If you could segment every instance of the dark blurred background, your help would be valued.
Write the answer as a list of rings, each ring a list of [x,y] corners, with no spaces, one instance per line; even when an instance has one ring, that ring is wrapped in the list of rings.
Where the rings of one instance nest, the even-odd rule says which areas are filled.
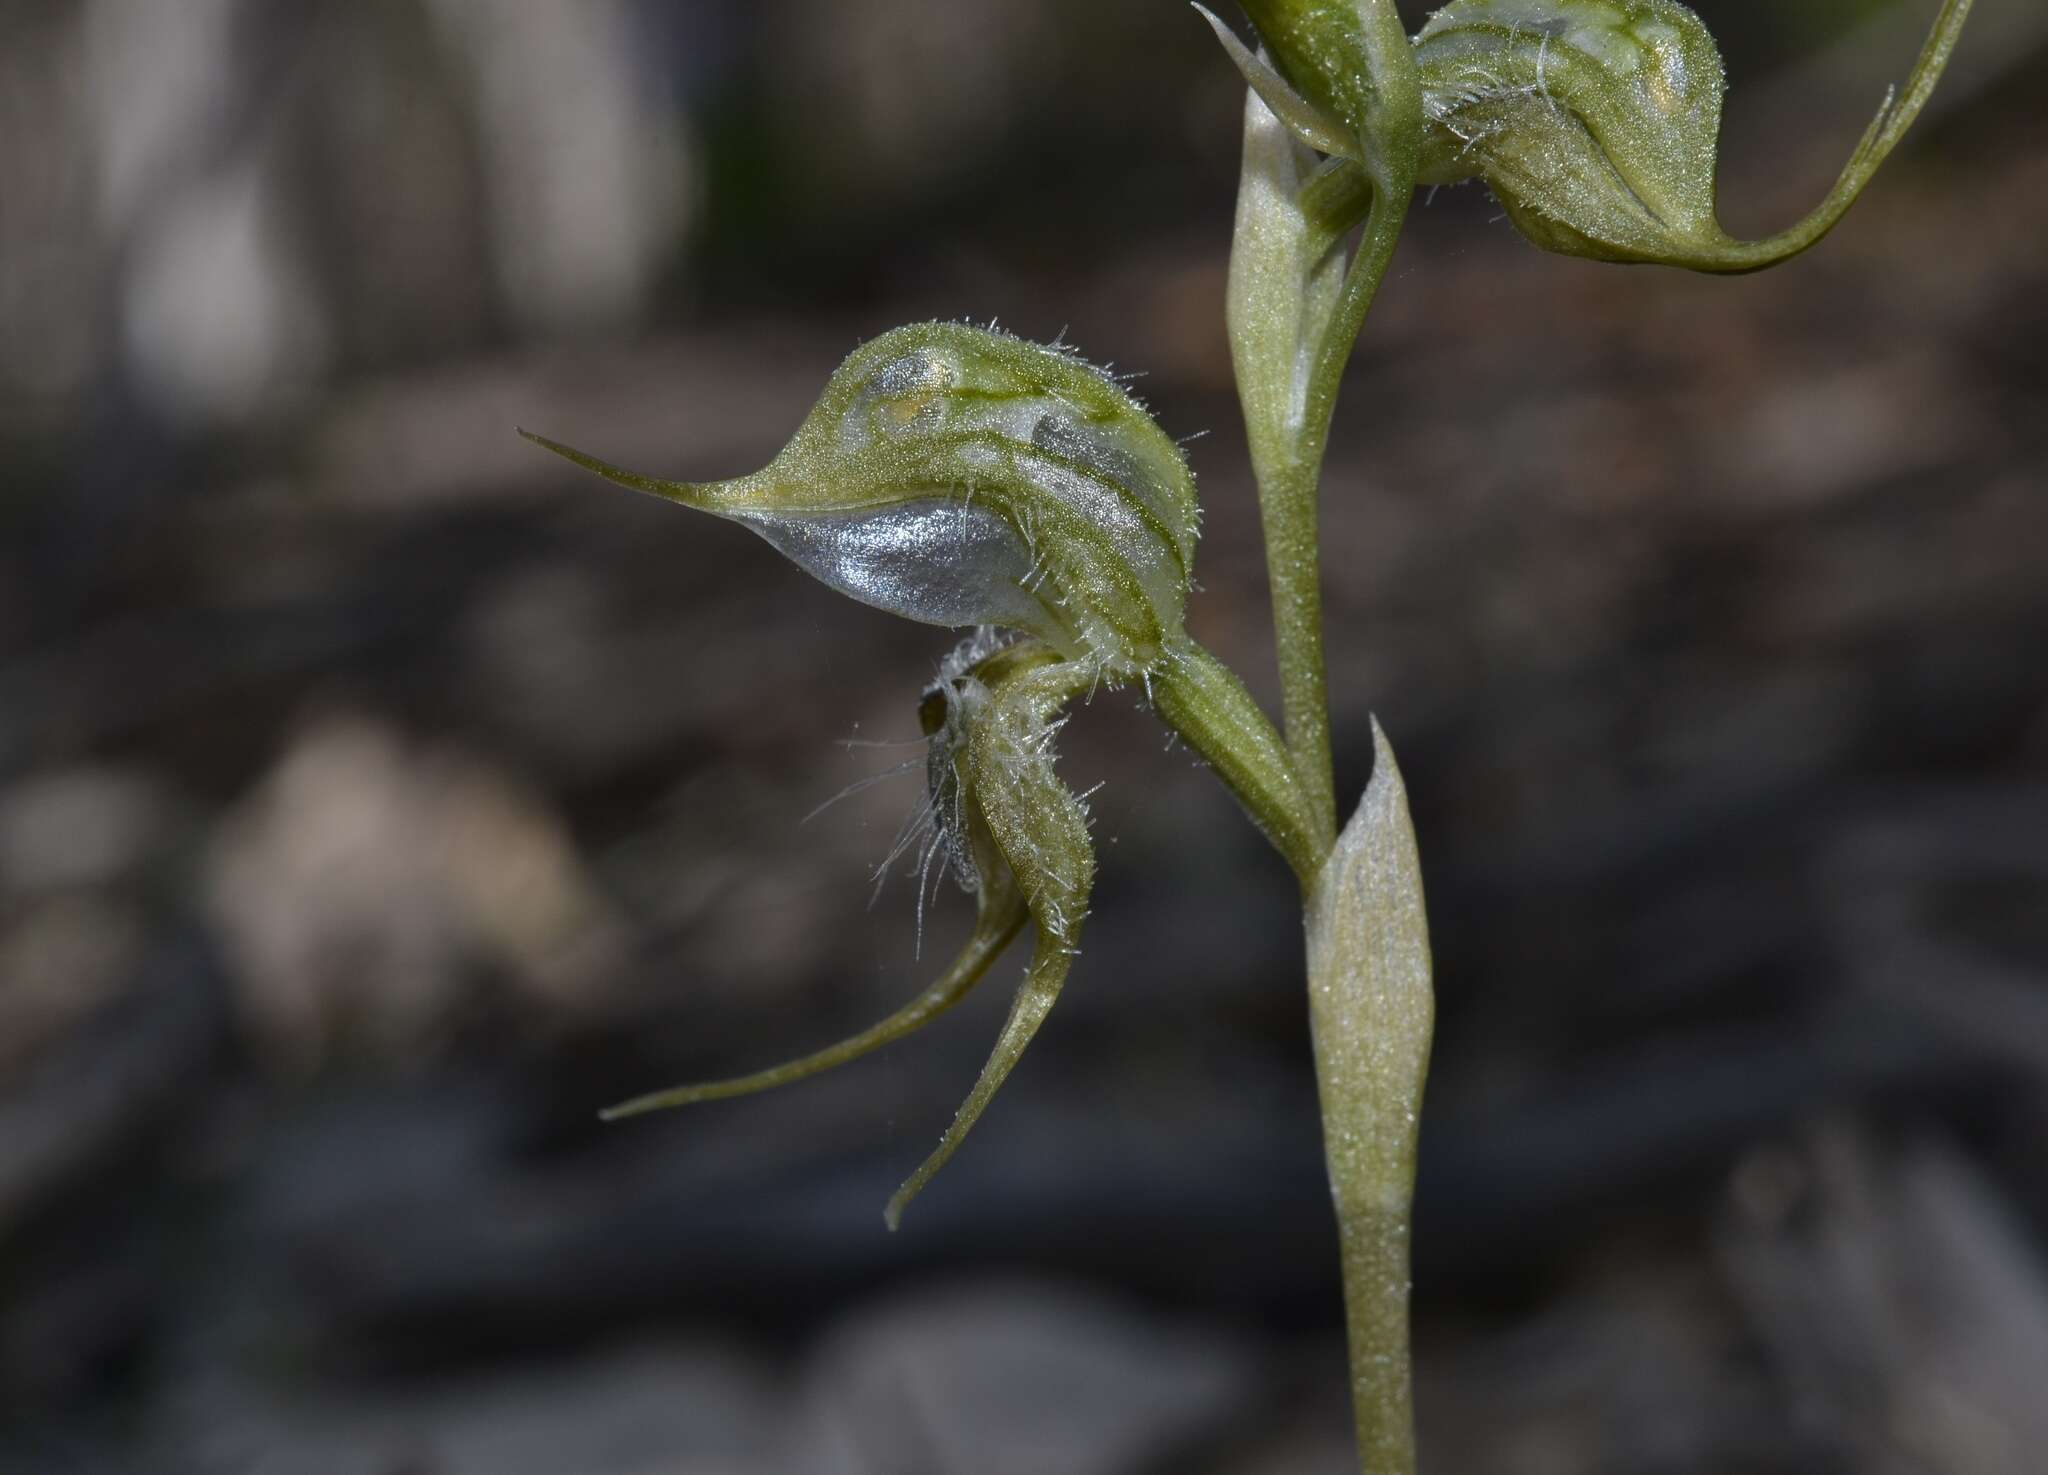
[[[914,757],[918,693],[950,637],[845,604],[740,531],[581,479],[511,435],[520,423],[673,476],[733,475],[768,458],[855,341],[907,319],[970,315],[1131,368],[1169,431],[1191,436],[1208,516],[1193,627],[1271,698],[1263,574],[1221,319],[1241,88],[1201,23],[1168,0],[0,0],[0,1471],[178,1475],[1338,1475],[1349,1468],[1340,1326],[1289,880],[1219,791],[1123,692],[1095,699],[1062,738],[1075,782],[1099,781],[1097,906],[1066,999],[973,1139],[891,1237],[879,1209],[952,1113],[993,1037],[1011,972],[914,1042],[789,1092],[604,1129],[595,1109],[640,1089],[772,1063],[866,1023],[919,988],[965,929],[964,899],[943,899],[915,956],[915,881],[869,882],[920,785],[915,766],[804,820],[835,792]],[[1833,240],[1776,274],[1729,282],[1541,257],[1471,188],[1420,209],[1346,389],[1327,490],[1328,599],[1345,793],[1363,785],[1375,711],[1403,754],[1428,869],[1442,1008],[1416,1235],[1421,1425],[1433,1471],[2037,1475],[2048,1440],[2048,376],[2048,16],[2031,0],[1985,0],[1936,107]],[[1911,56],[1932,0],[1702,4],[1731,65],[1726,218],[1757,233],[1805,210]]]

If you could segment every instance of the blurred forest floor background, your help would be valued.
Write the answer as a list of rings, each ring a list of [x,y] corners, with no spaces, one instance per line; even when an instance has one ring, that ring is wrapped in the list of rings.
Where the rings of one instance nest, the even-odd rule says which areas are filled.
[[[1099,794],[1097,905],[1069,993],[989,1119],[892,1237],[879,1208],[949,1117],[994,1034],[1005,978],[914,1042],[790,1092],[603,1129],[595,1109],[644,1088],[771,1063],[864,1024],[917,989],[964,925],[958,898],[938,904],[914,956],[914,881],[869,886],[922,771],[815,806],[918,751],[914,704],[948,637],[846,606],[737,531],[577,478],[511,435],[523,423],[650,471],[723,477],[766,460],[855,341],[907,319],[974,316],[1132,368],[1169,431],[1189,436],[1208,514],[1192,624],[1270,699],[1263,573],[1221,318],[1240,90],[1182,7],[1055,0],[301,0],[0,0],[0,1472],[335,1475],[1334,1475],[1349,1468],[1337,1289],[1288,878],[1212,783],[1121,693],[1101,695],[1065,731],[1068,770]],[[1428,869],[1443,1000],[1416,1236],[1421,1423],[1436,1471],[2036,1475],[2048,1429],[2048,171],[2041,7],[1985,0],[1937,107],[1833,240],[1779,273],[1723,282],[1541,257],[1469,189],[1420,210],[1346,389],[1327,490],[1328,596],[1344,791],[1363,785],[1375,711],[1404,757]],[[1721,4],[1699,5],[1729,54],[1728,223],[1769,229],[1816,199],[1917,40],[1927,3]]]

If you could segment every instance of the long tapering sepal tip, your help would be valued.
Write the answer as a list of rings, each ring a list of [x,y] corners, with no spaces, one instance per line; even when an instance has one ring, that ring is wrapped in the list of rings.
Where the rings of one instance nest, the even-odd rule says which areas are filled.
[[[804,1080],[860,1058],[920,1029],[954,1005],[980,980],[1021,929],[1027,914],[1022,899],[1006,880],[983,902],[972,935],[941,977],[911,1001],[875,1025],[823,1049],[747,1075],[665,1089],[641,1095],[601,1111],[599,1119],[608,1122],[697,1103],[748,1095]]]
[[[697,506],[700,501],[700,488],[692,484],[662,480],[635,473],[546,436],[515,426],[516,432],[523,438],[582,468],[624,487],[688,506]]]
[[[661,1097],[652,1096],[637,1098],[602,1109],[597,1114],[600,1121],[610,1123],[645,1114],[674,1105],[681,1105],[694,1098],[673,1099],[666,1093],[661,1093]]]

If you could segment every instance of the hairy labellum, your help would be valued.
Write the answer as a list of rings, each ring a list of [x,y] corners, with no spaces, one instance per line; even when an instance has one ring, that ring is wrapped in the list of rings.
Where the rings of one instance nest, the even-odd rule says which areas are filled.
[[[926,688],[919,706],[920,726],[926,737],[926,813],[938,854],[964,890],[979,895],[988,879],[1001,869],[999,857],[992,861],[993,843],[972,799],[968,766],[969,741],[989,697],[988,681],[1005,646],[991,627],[983,627],[945,656],[934,682]],[[1032,655],[1020,647],[1007,660]]]
[[[1178,448],[1112,378],[1065,351],[957,323],[928,323],[894,330],[862,346],[842,365],[790,444],[764,470],[730,481],[696,484],[662,481],[627,472],[538,436],[540,443],[611,479],[747,525],[816,578],[864,603],[923,622],[949,626],[994,625],[1022,631],[1111,677],[1143,674],[1158,665],[1180,631],[1199,519],[1190,472]]]
[[[958,809],[967,838],[982,860],[980,883],[1020,894],[1035,931],[1032,955],[990,1057],[939,1144],[891,1200],[885,1214],[893,1228],[904,1209],[957,1150],[1022,1056],[1060,994],[1077,947],[1094,876],[1094,854],[1083,803],[1055,773],[1053,742],[1061,722],[1057,713],[1094,679],[1082,663],[1049,659],[1049,652],[1026,641],[989,656],[955,681],[946,714],[961,719],[964,742],[948,742],[946,752],[955,765]]]
[[[806,1056],[746,1076],[667,1089],[629,1101],[605,1114],[613,1118],[760,1091],[796,1081],[855,1059],[919,1029],[966,996],[1029,919],[1036,933],[1032,957],[990,1058],[939,1144],[891,1200],[886,1211],[890,1225],[958,1148],[1022,1055],[1062,989],[1086,911],[1095,867],[1085,808],[1053,771],[1058,710],[1095,680],[1094,672],[1034,640],[1004,644],[980,630],[948,657],[920,704],[919,717],[927,738],[927,846],[936,847],[977,900],[977,922],[966,944],[940,978],[897,1012],[861,1033]]]

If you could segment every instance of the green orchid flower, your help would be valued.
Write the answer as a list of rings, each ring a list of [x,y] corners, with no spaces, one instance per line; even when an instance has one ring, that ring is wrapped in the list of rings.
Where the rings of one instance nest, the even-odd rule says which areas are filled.
[[[1434,186],[1478,179],[1492,188],[1517,230],[1544,250],[1601,260],[1672,265],[1708,273],[1744,273],[1775,265],[1814,246],[1840,221],[1923,109],[1950,58],[1974,0],[1945,0],[1903,89],[1889,95],[1825,198],[1795,226],[1756,241],[1739,241],[1718,224],[1716,182],[1725,76],[1718,48],[1698,16],[1676,0],[1453,0],[1425,23],[1412,42],[1423,123],[1413,182]],[[1360,218],[1387,146],[1372,130],[1387,128],[1351,79],[1385,77],[1393,69],[1365,42],[1360,23],[1380,10],[1359,0],[1255,0],[1245,5],[1272,57],[1252,53],[1212,15],[1208,17],[1255,93],[1299,141],[1332,160],[1331,178],[1318,182],[1319,212],[1340,230]]]
[[[1284,746],[1237,679],[1186,634],[1183,622],[1199,517],[1192,476],[1178,447],[1112,377],[1068,351],[961,324],[929,323],[894,330],[862,346],[841,366],[789,445],[759,472],[723,482],[688,483],[646,478],[539,435],[528,438],[609,480],[745,525],[822,582],[866,604],[928,624],[977,627],[945,660],[919,708],[927,744],[926,842],[976,897],[976,921],[965,946],[934,983],[885,1021],[828,1048],[749,1075],[649,1093],[606,1113],[615,1118],[768,1089],[844,1064],[921,1028],[967,994],[1029,921],[1035,934],[1032,956],[991,1058],[937,1148],[887,1205],[890,1226],[966,1137],[1047,1016],[1066,979],[1087,910],[1095,863],[1084,803],[1056,776],[1054,742],[1071,700],[1104,684],[1141,683],[1160,715],[1215,766],[1304,874],[1316,858],[1305,808]]]

